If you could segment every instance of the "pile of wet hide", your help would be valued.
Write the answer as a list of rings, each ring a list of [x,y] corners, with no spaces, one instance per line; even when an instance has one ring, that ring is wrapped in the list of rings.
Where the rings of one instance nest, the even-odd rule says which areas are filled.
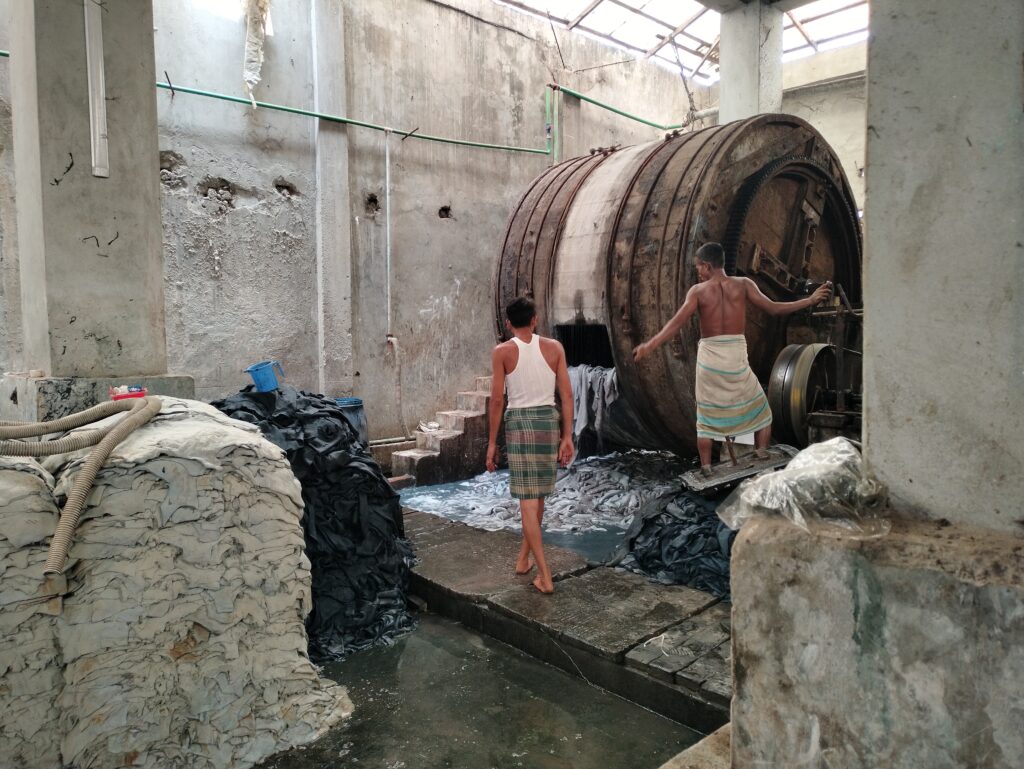
[[[649,501],[635,515],[628,531],[618,565],[665,584],[681,584],[709,592],[719,597],[728,598],[730,591],[730,558],[732,545],[736,534],[721,521],[715,512],[718,502],[684,491],[677,491]]]
[[[400,500],[341,409],[332,400],[285,385],[277,391],[259,392],[250,387],[211,405],[235,419],[255,424],[268,440],[283,450],[302,489],[305,512],[302,522],[305,536],[305,551],[311,563],[313,609],[306,621],[310,657],[322,663],[377,644],[386,644],[415,626],[405,604],[413,552],[404,535]]]

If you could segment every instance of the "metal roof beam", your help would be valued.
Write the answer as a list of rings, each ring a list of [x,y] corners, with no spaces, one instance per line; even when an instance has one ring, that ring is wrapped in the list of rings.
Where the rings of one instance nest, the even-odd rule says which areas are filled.
[[[567,25],[568,29],[573,29],[583,21],[585,17],[595,10],[599,6],[603,0],[593,0],[580,14]]]
[[[663,37],[661,41],[650,49],[645,54],[645,58],[649,58],[659,51],[663,47],[675,38],[678,34],[682,33],[685,29],[700,18],[708,9],[702,8],[699,12],[694,15],[677,27],[667,36]]]
[[[791,20],[793,24],[809,45],[813,48],[815,52],[818,52],[818,48],[817,44],[810,36],[803,24],[795,17],[793,13],[787,11],[786,16]]]

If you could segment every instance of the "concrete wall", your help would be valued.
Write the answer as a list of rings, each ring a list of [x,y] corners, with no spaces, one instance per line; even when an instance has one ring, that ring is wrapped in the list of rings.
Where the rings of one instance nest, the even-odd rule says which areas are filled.
[[[515,201],[550,159],[392,138],[392,331],[398,338],[398,352],[387,346],[383,135],[362,129],[333,126],[336,141],[328,153],[312,119],[161,91],[158,98],[162,179],[168,351],[170,371],[195,375],[199,398],[222,396],[248,382],[243,367],[261,358],[279,358],[293,384],[338,395],[353,392],[366,398],[374,438],[404,433],[486,372],[492,335],[491,272],[502,229]],[[274,0],[259,99],[311,108],[316,100],[351,116],[422,132],[499,143],[543,147],[543,86],[554,79],[651,119],[668,122],[681,118],[687,102],[677,74],[639,62],[573,72],[626,58],[601,44],[558,30],[561,58],[546,23],[483,0],[401,0],[344,4],[340,34],[314,51],[312,4],[306,0]],[[155,1],[156,72],[177,84],[240,95],[244,23],[235,0]],[[857,88],[846,84],[786,97],[785,107],[809,119],[838,150],[860,200],[856,167],[864,165],[857,141]],[[593,146],[649,140],[659,132],[563,96],[561,157],[584,153]],[[857,69],[841,51],[785,64],[783,75],[789,87]],[[0,287],[0,310],[10,317],[1,333],[0,369],[17,368],[17,303],[4,302],[12,287]],[[6,203],[0,213],[2,265],[15,267]],[[709,90],[695,89],[698,109],[715,102]],[[323,354],[318,349],[318,318],[323,314]],[[5,153],[0,149],[0,195],[3,189]],[[367,209],[369,195],[377,195],[378,210]],[[450,206],[453,218],[438,217],[441,206]],[[6,96],[0,71],[0,111]],[[1,273],[16,282],[17,269]]]
[[[889,486],[898,508],[1020,534],[1024,533],[1024,411],[1024,301],[1024,120],[1021,61],[1024,54],[1024,4],[1007,0],[982,0],[969,4],[876,0],[872,8],[867,137],[868,181],[865,281],[865,455],[873,472]],[[957,30],[955,56],[950,30]]]
[[[195,374],[199,397],[213,397],[236,389],[248,380],[240,369],[260,358],[280,358],[292,384],[317,389],[317,269],[341,269],[336,260],[350,259],[350,295],[327,300],[324,345],[351,335],[352,355],[348,375],[352,392],[365,398],[373,438],[402,434],[439,408],[453,406],[456,390],[470,388],[474,377],[488,372],[492,336],[491,281],[495,255],[507,216],[531,179],[549,164],[549,158],[391,138],[392,333],[398,338],[397,352],[387,345],[384,134],[355,128],[341,129],[348,146],[348,193],[336,191],[319,202],[349,220],[351,244],[326,243],[318,265],[316,125],[310,119],[162,92],[159,97],[163,177],[169,349],[173,370]],[[555,79],[634,112],[665,122],[682,114],[687,101],[677,74],[639,63],[572,74],[571,70],[622,60],[621,53],[589,40],[558,32],[568,71],[564,70],[547,24],[483,0],[446,3],[418,0],[344,4],[342,69],[315,72],[314,55],[324,68],[325,52],[312,52],[310,3],[303,0],[274,0],[259,100],[310,107],[317,87],[321,100],[341,97],[349,116],[423,133],[530,147],[544,147],[543,86]],[[244,21],[228,12],[233,4],[156,1],[157,73],[168,72],[173,83],[240,94]],[[649,140],[659,133],[588,105],[564,105],[580,114],[565,138],[566,151],[583,152],[592,146]],[[206,179],[225,179],[232,192],[229,202],[204,197]],[[329,395],[345,395],[345,373],[327,373]],[[351,329],[330,314],[350,300]],[[299,195],[284,195],[273,186],[278,178],[296,186]],[[441,206],[450,206],[451,218],[438,217]]]
[[[805,533],[784,520],[763,518],[744,525],[732,554],[734,699],[732,705],[733,769],[816,767],[846,769],[1018,769],[1024,749],[1024,563],[1012,538],[994,538],[984,530],[917,522],[898,524],[888,536],[868,542]]]
[[[197,398],[209,399],[235,391],[250,380],[243,370],[248,364],[270,357],[282,361],[290,384],[316,390],[315,167],[313,120],[182,94],[158,93],[165,264],[168,351],[171,370],[195,376]],[[243,94],[241,67],[246,29],[240,3],[157,1],[155,5],[156,72],[175,84],[235,95]],[[309,108],[312,102],[313,72],[309,2],[275,0],[272,8],[273,36],[267,38],[259,100]]]
[[[70,0],[12,4],[10,79],[12,97],[18,233],[25,365],[58,377],[158,375],[166,372],[158,168],[149,162],[156,154],[156,101],[153,86],[152,12],[148,3],[112,0],[101,8],[109,178],[92,173],[83,4]]]
[[[19,268],[17,258],[17,238],[13,157],[12,126],[10,104],[9,60],[0,60],[0,372],[21,368],[22,345]],[[0,49],[10,50],[9,23],[0,23]],[[0,19],[9,19],[10,0],[0,0]]]

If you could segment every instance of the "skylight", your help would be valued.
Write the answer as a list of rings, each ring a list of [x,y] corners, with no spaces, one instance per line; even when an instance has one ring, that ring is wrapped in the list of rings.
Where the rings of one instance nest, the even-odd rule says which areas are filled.
[[[559,27],[576,31],[622,50],[633,58],[648,58],[677,72],[681,64],[686,75],[705,85],[718,81],[718,47],[721,16],[695,0],[493,0],[499,3],[549,20]],[[783,59],[788,60],[859,42],[868,37],[868,0],[817,0],[785,14],[783,36]]]

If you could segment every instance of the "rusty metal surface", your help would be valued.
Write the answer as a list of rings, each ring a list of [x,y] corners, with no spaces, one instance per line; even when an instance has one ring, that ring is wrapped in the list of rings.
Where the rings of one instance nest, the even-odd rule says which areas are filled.
[[[861,243],[852,194],[835,153],[808,123],[790,115],[766,115],[690,133],[676,134],[631,150],[631,158],[615,181],[608,210],[595,213],[593,242],[574,245],[574,259],[590,259],[594,271],[605,276],[606,290],[589,316],[606,318],[621,390],[659,446],[690,455],[695,449],[694,376],[699,329],[696,321],[639,366],[632,362],[631,348],[653,335],[673,316],[696,277],[692,254],[703,242],[719,241],[726,245],[737,273],[751,277],[772,298],[783,301],[799,298],[809,284],[829,280],[842,285],[853,304],[861,304]],[[494,312],[501,335],[504,303],[523,292],[538,301],[543,333],[550,333],[548,305],[559,280],[559,239],[577,198],[601,199],[588,184],[609,184],[608,173],[592,174],[608,153],[566,161],[542,174],[527,191],[509,222],[496,275]],[[752,366],[763,383],[767,381],[774,361],[786,343],[792,320],[770,318],[750,309],[746,333]]]

